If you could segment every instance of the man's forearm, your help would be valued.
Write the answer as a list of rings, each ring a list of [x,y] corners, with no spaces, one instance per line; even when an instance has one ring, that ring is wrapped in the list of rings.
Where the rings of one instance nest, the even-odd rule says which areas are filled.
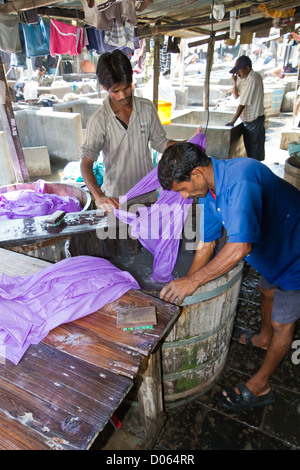
[[[240,105],[239,105],[237,109],[236,113],[232,120],[230,122],[232,126],[235,123],[242,113],[245,107],[246,106]]]
[[[242,259],[251,252],[252,247],[251,243],[229,243],[228,241],[216,256],[204,266],[192,274],[181,278],[175,279],[165,286],[163,288],[160,293],[160,298],[168,302],[172,303],[176,301],[180,306],[186,296],[191,295],[202,285],[223,275],[231,269]]]
[[[204,284],[223,275],[231,269],[241,260],[248,254],[252,251],[252,247],[251,243],[231,243],[227,242],[217,255],[212,259],[203,267],[197,271],[192,274],[188,276],[191,282],[195,285],[195,289]]]
[[[215,241],[210,242],[206,242],[200,241],[197,247],[194,257],[193,261],[187,274],[187,276],[191,275],[192,274],[207,264],[210,260],[212,258],[215,245]]]

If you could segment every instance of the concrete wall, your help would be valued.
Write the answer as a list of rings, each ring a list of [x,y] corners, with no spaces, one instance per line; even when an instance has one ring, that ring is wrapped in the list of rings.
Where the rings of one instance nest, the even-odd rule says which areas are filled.
[[[208,155],[217,158],[226,158],[242,157],[246,155],[242,134],[242,124],[240,119],[235,126],[231,127],[224,125],[232,119],[234,113],[219,112],[215,111],[210,111],[209,116],[209,123],[206,132],[206,151]],[[190,139],[201,124],[205,132],[207,117],[206,111],[191,111],[183,113],[179,116],[173,119],[169,125],[164,125],[168,139],[183,140]]]
[[[80,99],[67,102],[59,103],[53,103],[53,111],[59,112],[70,113],[79,113],[81,117],[82,127],[85,130],[87,125],[88,120],[92,114],[96,111],[103,102],[102,98],[97,99],[95,98],[80,98]]]
[[[83,143],[81,117],[79,113],[74,113],[56,112],[49,108],[42,108],[40,109],[24,109],[15,112],[16,121],[20,137],[22,147],[36,147],[47,146],[50,157],[54,156],[64,160],[73,161],[79,159],[80,153],[80,149]]]
[[[4,131],[0,132],[0,186],[4,186],[5,185],[14,183],[15,181],[14,173],[10,155]]]

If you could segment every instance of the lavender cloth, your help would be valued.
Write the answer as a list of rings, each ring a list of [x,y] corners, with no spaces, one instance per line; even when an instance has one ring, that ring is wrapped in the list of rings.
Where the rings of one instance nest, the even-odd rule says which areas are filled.
[[[131,234],[140,241],[143,246],[150,251],[154,258],[153,263],[153,272],[151,278],[155,281],[163,283],[167,283],[174,279],[172,274],[177,258],[180,240],[183,227],[189,210],[194,199],[184,199],[180,193],[169,190],[162,190],[158,200],[155,204],[150,207],[141,207],[138,215],[122,210],[113,209],[115,214],[122,222],[131,225]],[[156,167],[143,178],[120,199],[120,205],[124,204],[128,200],[154,190],[160,187]],[[206,141],[206,135],[201,132],[199,132],[188,141],[193,143],[205,151]]]
[[[29,217],[48,215],[52,214],[57,210],[62,210],[67,213],[74,212],[80,212],[82,209],[80,202],[76,197],[60,196],[53,194],[44,193],[44,181],[38,180],[35,191],[29,190],[19,190],[5,193],[0,195],[0,219],[15,219]]]
[[[115,209],[114,212],[119,219],[131,226],[131,235],[139,240],[142,245],[151,252],[154,258],[153,263],[153,272],[151,278],[156,281],[163,283],[169,282],[173,279],[172,272],[176,262],[183,225],[189,209],[192,203],[192,199],[184,199],[180,193],[162,190],[158,201],[150,207],[139,207],[139,215],[124,211]],[[125,202],[126,196],[130,199],[150,191],[161,186],[157,177],[157,168],[155,168],[147,175],[124,196],[120,200],[121,204]]]
[[[2,274],[0,281],[0,352],[4,352],[5,357],[17,365],[30,344],[37,344],[54,328],[61,324],[73,321],[96,311],[105,305],[119,298],[130,289],[140,289],[139,285],[130,273],[118,269],[105,259],[88,256],[80,256],[72,258],[68,258],[50,266],[33,275],[12,277]]]

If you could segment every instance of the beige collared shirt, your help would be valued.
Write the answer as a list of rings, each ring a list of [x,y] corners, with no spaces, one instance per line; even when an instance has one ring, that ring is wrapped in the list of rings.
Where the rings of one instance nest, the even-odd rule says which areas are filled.
[[[245,107],[241,115],[241,119],[245,122],[252,122],[258,117],[264,115],[264,94],[263,81],[261,76],[255,71],[251,70],[248,76],[244,79],[239,80],[238,84],[237,84],[240,97],[240,105],[246,106]]]
[[[81,158],[86,157],[96,161],[101,150],[103,157],[103,162],[105,169],[103,184],[101,189],[107,197],[119,197],[125,194],[130,189],[142,178],[153,169],[153,165],[149,143],[153,149],[161,153],[165,150],[168,140],[164,129],[153,104],[150,100],[133,96],[133,107],[127,131],[118,120],[109,103],[109,96],[107,96],[100,107],[91,117],[88,122],[86,140],[81,149]]]

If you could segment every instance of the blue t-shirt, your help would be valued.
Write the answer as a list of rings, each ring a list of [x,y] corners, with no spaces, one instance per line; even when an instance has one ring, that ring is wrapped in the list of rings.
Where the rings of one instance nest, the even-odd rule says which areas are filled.
[[[214,171],[216,200],[209,191],[205,198],[199,198],[201,213],[200,235],[202,240],[206,242],[214,240],[220,237],[222,233],[222,225],[227,230],[228,242],[245,242],[252,243],[252,252],[246,257],[246,261],[271,283],[287,290],[295,290],[300,289],[300,191],[293,186],[274,174],[267,166],[253,159],[247,158],[236,158],[228,160],[219,160],[211,158]]]

